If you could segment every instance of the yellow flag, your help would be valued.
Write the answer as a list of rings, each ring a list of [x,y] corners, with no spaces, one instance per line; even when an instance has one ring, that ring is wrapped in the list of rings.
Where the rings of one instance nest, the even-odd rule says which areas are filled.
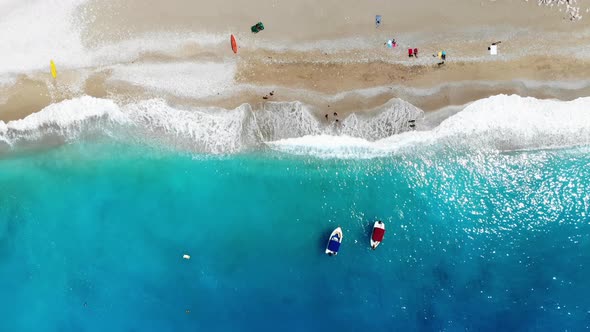
[[[57,73],[55,64],[53,60],[50,60],[50,66],[52,77],[55,79],[57,77]]]

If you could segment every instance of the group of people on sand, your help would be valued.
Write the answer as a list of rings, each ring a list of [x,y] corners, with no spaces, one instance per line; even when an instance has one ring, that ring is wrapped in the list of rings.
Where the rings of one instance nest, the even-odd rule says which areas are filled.
[[[385,45],[389,48],[393,48],[397,47],[397,43],[395,39],[396,38],[393,38],[389,40],[383,45]]]
[[[337,112],[333,112],[333,117],[336,119],[334,120],[337,124],[339,121],[340,120],[336,117],[338,117],[338,113]],[[329,115],[327,112],[325,115],[325,118],[328,122],[329,120]]]
[[[272,91],[267,95],[263,96],[264,101],[265,100],[267,100],[271,97],[274,96],[275,93],[274,90]]]

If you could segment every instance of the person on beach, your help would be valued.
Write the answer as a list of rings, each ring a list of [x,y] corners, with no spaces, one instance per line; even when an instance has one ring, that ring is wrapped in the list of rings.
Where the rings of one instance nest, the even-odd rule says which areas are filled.
[[[389,40],[384,44],[389,48],[395,48],[397,46],[397,42],[396,42],[395,38],[393,38]]]

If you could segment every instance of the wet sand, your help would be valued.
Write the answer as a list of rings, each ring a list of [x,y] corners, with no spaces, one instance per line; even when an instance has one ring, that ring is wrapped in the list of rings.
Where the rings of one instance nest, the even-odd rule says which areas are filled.
[[[9,96],[6,102],[0,105],[0,120],[6,121],[21,118],[52,103],[82,95],[122,100],[129,99],[164,98],[172,103],[189,106],[208,106],[232,109],[244,103],[254,105],[271,101],[300,101],[315,107],[320,113],[335,109],[343,113],[370,109],[386,103],[390,98],[401,98],[427,111],[435,110],[451,105],[460,105],[496,94],[518,94],[524,96],[569,100],[590,94],[590,62],[575,59],[537,58],[524,58],[512,61],[476,62],[456,62],[448,61],[440,67],[435,64],[429,65],[409,66],[379,62],[359,63],[312,63],[308,62],[278,63],[259,61],[240,62],[235,77],[237,89],[217,96],[197,99],[184,96],[176,96],[122,82],[109,80],[110,72],[105,70],[94,73],[87,78],[79,89],[68,90],[55,87],[51,81],[24,77],[5,92]],[[275,95],[266,100],[261,98],[273,90]]]

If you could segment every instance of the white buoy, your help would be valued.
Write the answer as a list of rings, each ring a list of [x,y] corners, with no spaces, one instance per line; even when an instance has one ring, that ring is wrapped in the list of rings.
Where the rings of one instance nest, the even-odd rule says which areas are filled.
[[[186,254],[184,254],[183,257],[183,259],[189,260],[190,259],[190,255]]]

